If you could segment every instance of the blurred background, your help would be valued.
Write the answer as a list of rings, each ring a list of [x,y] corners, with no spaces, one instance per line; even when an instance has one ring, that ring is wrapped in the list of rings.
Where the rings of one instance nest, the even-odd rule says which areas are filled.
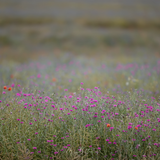
[[[0,0],[0,62],[5,61],[25,62],[26,60],[35,59],[40,56],[44,56],[53,55],[58,57],[62,56],[68,52],[77,56],[82,55],[94,58],[102,58],[106,55],[111,58],[115,58],[116,56],[117,61],[130,57],[139,57],[139,55],[146,55],[149,57],[160,57],[160,0],[6,0]]]

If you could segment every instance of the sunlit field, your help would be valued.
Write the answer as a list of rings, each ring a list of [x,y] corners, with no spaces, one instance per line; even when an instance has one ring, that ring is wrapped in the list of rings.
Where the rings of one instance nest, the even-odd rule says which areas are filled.
[[[0,159],[10,160],[25,159],[52,159],[61,160],[100,159],[130,160],[128,159],[141,160],[158,160],[160,156],[160,101],[159,92],[160,88],[159,84],[160,74],[160,59],[153,55],[147,59],[146,55],[139,56],[138,59],[130,57],[125,61],[125,56],[121,56],[122,60],[106,56],[101,59],[87,58],[83,56],[74,56],[70,53],[66,53],[56,57],[40,57],[35,60],[26,61],[25,63],[1,63],[0,70],[0,134]]]

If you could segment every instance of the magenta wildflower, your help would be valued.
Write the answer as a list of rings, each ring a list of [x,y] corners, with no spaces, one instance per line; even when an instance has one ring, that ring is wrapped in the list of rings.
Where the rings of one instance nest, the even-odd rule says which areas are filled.
[[[33,149],[37,149],[37,147],[33,147]]]
[[[131,129],[132,127],[133,126],[128,126],[128,129]]]
[[[110,131],[112,131],[114,128],[115,127],[110,127]]]
[[[99,147],[96,149],[101,150],[101,148]]]
[[[26,139],[29,141],[31,141],[31,139]]]
[[[54,152],[54,154],[58,154],[58,152]]]
[[[91,147],[92,147],[92,145],[88,146]]]
[[[38,134],[38,132],[34,133],[37,134]]]
[[[20,119],[17,119],[17,121],[20,121]]]
[[[41,151],[38,151],[38,153],[41,153]]]

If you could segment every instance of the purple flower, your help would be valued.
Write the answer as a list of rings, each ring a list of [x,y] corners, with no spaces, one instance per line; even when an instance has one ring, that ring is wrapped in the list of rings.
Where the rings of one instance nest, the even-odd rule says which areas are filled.
[[[37,147],[33,147],[33,149],[37,149]]]
[[[17,121],[20,121],[20,119],[17,119]]]
[[[38,132],[34,133],[37,134],[38,134]]]
[[[128,126],[128,129],[131,129],[132,127],[133,126]]]
[[[110,131],[112,131],[114,128],[115,127],[110,127]]]
[[[101,148],[99,147],[96,149],[101,150]]]

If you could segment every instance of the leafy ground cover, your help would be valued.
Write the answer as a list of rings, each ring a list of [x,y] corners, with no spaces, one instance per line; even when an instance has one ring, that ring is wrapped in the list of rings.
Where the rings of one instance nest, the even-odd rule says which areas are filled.
[[[113,62],[112,60],[106,57],[102,59],[92,59],[85,56],[75,57],[71,53],[67,53],[59,58],[41,58],[21,64],[15,63],[2,63],[0,67],[0,148],[0,159],[11,159],[15,160],[20,159],[69,159],[113,159],[126,160],[130,159],[139,160],[159,159],[160,155],[160,99],[159,95],[160,61],[157,57],[147,55],[140,57],[136,60],[134,58],[129,61],[121,63],[120,59]]]

